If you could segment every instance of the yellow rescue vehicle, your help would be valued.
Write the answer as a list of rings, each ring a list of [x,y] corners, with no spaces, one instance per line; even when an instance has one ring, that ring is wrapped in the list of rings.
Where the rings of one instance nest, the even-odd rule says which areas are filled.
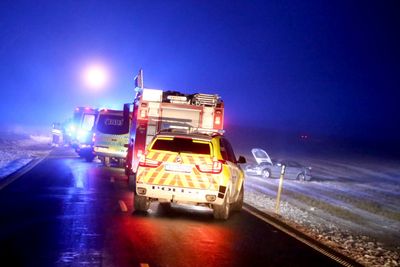
[[[231,210],[241,210],[244,196],[244,174],[239,164],[247,162],[241,155],[237,161],[231,145],[225,137],[218,133],[185,133],[181,131],[177,132],[172,128],[156,135],[139,161],[134,194],[134,209],[140,211],[147,211],[151,201],[157,201],[164,205],[172,203],[206,206],[213,209],[214,218],[227,220]]]

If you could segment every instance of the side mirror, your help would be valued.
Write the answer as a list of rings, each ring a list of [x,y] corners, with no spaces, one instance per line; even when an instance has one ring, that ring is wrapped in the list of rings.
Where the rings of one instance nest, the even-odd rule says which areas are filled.
[[[237,162],[238,164],[242,164],[246,163],[246,160],[244,156],[239,156],[239,158]]]

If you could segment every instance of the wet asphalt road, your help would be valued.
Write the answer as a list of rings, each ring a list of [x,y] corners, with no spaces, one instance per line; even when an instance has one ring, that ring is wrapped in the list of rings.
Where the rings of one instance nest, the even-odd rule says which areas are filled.
[[[337,266],[338,264],[244,211],[233,214],[227,222],[215,221],[210,210],[195,210],[180,206],[174,206],[169,210],[162,210],[155,202],[151,206],[151,211],[147,214],[132,213],[132,195],[128,190],[127,180],[121,169],[103,167],[98,163],[87,163],[76,157],[72,150],[59,148],[34,168],[0,191],[0,266]]]

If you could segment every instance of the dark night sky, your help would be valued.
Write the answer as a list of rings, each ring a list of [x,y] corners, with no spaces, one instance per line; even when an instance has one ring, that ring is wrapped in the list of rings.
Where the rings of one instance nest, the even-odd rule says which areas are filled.
[[[4,1],[0,1],[0,69],[1,125],[14,124],[49,125],[54,121],[62,121],[70,117],[75,106],[121,106],[133,99],[133,78],[141,66],[144,70],[146,87],[185,91],[189,93],[198,91],[221,94],[226,104],[226,124],[254,125],[305,132],[355,136],[377,136],[381,138],[396,138],[400,126],[398,109],[400,77],[400,8],[395,1],[114,1],[37,1]],[[93,61],[100,61],[109,66],[112,76],[112,83],[102,92],[88,91],[80,81],[83,66]]]

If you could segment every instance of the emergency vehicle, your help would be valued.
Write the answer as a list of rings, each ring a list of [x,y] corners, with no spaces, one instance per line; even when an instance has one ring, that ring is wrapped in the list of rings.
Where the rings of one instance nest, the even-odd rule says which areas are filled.
[[[229,141],[219,133],[200,134],[195,129],[195,133],[176,132],[172,130],[157,134],[140,160],[136,180],[136,189],[134,195],[134,208],[138,211],[147,211],[151,201],[158,201],[164,206],[174,203],[205,206],[213,209],[214,219],[228,220],[231,210],[241,210],[244,196],[244,174],[239,164],[247,162],[242,156],[237,160]]]
[[[63,143],[63,135],[60,123],[54,122],[52,125],[52,132],[51,130],[52,136],[52,146],[58,147],[59,145]]]
[[[126,161],[125,172],[129,179],[129,186],[132,191],[135,185],[135,177],[141,156],[145,151],[147,145],[149,145],[156,133],[164,129],[175,128],[183,128],[181,129],[196,128],[201,129],[205,132],[214,132],[223,131],[224,115],[224,104],[221,98],[216,94],[203,94],[199,93],[191,94],[185,94],[175,91],[165,91],[157,89],[152,89],[144,88],[143,81],[143,72],[141,69],[135,79],[135,90],[136,94],[133,104],[124,104],[124,117],[132,114],[127,158]]]
[[[95,125],[98,115],[98,109],[89,107],[78,107],[74,110],[74,114],[72,123],[67,127],[66,131],[69,136],[70,141],[72,146],[78,154],[79,156],[84,157],[88,161],[92,161],[94,157],[93,150],[93,142],[92,140],[94,132]]]
[[[115,161],[120,167],[124,167],[127,153],[127,146],[129,139],[129,128],[130,122],[129,115],[126,120],[123,115],[123,111],[121,110],[101,109],[96,123],[96,130],[93,137],[95,155],[100,159],[105,166],[110,166],[111,163]]]

